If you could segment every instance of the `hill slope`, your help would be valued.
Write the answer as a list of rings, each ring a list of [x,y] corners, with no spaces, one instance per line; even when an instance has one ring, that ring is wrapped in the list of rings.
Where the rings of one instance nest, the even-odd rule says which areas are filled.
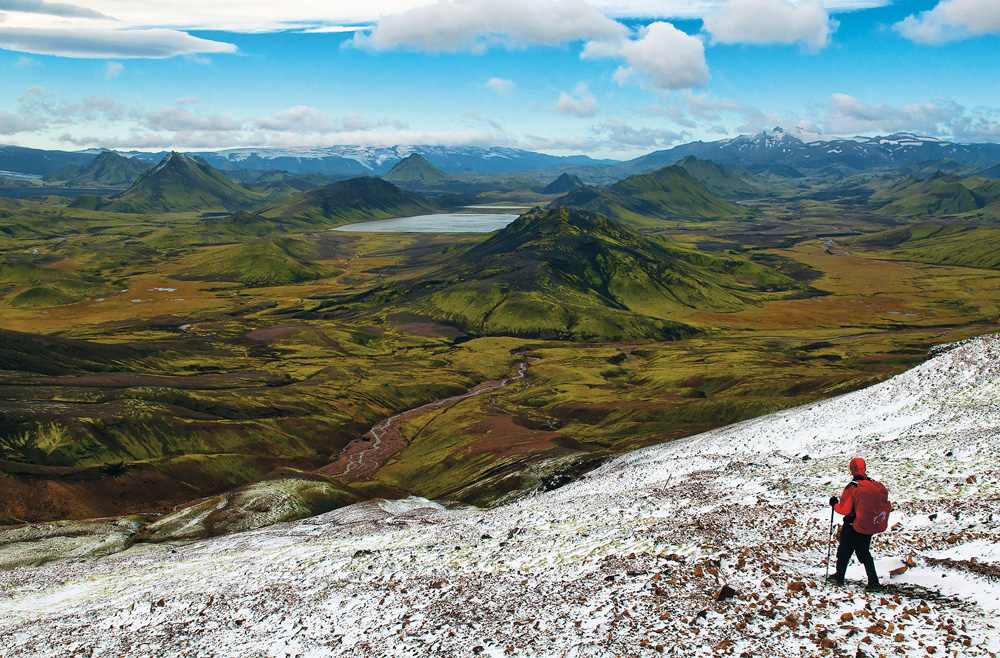
[[[963,183],[960,177],[939,172],[925,180],[908,178],[872,196],[872,202],[884,204],[878,210],[882,214],[912,217],[958,214],[974,210],[981,206],[975,195]]]
[[[696,180],[711,192],[722,197],[731,199],[746,198],[760,195],[760,191],[750,183],[730,169],[709,160],[705,160],[692,156],[688,156],[676,164],[683,169]]]
[[[64,638],[120,656],[187,653],[381,655],[388,646],[398,655],[628,656],[691,655],[811,656],[954,655],[985,658],[1000,651],[1000,583],[989,574],[1000,568],[1000,526],[995,519],[1000,457],[1000,338],[977,338],[885,383],[847,395],[624,455],[571,484],[493,509],[453,509],[422,499],[365,502],[305,520],[195,543],[151,545],[98,560],[79,558],[1,574],[8,596],[0,600],[0,627],[14,656],[48,655]],[[826,498],[846,484],[846,462],[854,453],[867,456],[871,474],[890,488],[895,528],[874,542],[877,569],[893,590],[868,595],[856,581],[862,575],[856,560],[848,570],[848,588],[822,588],[829,515]],[[110,537],[127,536],[128,526],[108,529]],[[108,633],[111,625],[129,629],[127,633]],[[189,624],[194,609],[202,622]]]
[[[146,212],[168,212],[221,209],[236,209],[246,207],[259,201],[261,196],[239,185],[214,168],[199,160],[172,152],[157,165],[145,173],[127,190],[110,198],[99,207],[103,210],[137,213]]]
[[[551,182],[540,191],[544,194],[564,194],[585,187],[585,184],[578,176],[566,173],[562,173],[560,176]]]
[[[81,187],[92,186],[107,186],[114,187],[131,185],[149,169],[148,163],[122,156],[112,151],[104,151],[83,169],[67,180],[67,184]]]
[[[469,333],[479,335],[508,335],[582,339],[677,338],[693,330],[671,319],[680,312],[698,308],[734,311],[753,301],[760,290],[795,289],[796,283],[776,271],[742,260],[713,256],[640,235],[619,223],[587,211],[561,208],[530,211],[491,237],[426,276],[363,295],[359,299],[380,308],[391,302],[456,325]]]
[[[420,154],[414,153],[397,163],[383,178],[397,185],[407,185],[432,186],[448,182],[448,176],[442,171],[433,165]]]
[[[680,166],[669,166],[651,173],[628,177],[606,188],[581,188],[553,202],[553,207],[572,207],[599,213],[619,220],[644,223],[651,219],[711,219],[744,217],[748,213],[745,208],[713,194]]]
[[[958,224],[924,223],[890,230],[865,236],[856,240],[856,244],[868,248],[888,250],[891,254],[899,258],[933,264],[1000,269],[1000,228],[972,226]]]
[[[264,212],[264,216],[305,219],[311,221],[338,224],[375,219],[382,219],[421,214],[434,211],[432,204],[420,195],[404,191],[390,182],[375,177],[363,177],[333,183],[289,198]]]

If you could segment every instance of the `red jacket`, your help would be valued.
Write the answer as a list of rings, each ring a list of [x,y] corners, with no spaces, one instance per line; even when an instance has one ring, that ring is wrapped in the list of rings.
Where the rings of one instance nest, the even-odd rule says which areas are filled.
[[[854,480],[846,486],[838,502],[833,508],[835,512],[845,517],[845,522],[849,523],[853,526],[856,511],[855,496],[860,487],[865,486],[865,482],[871,482],[866,476],[856,476]]]

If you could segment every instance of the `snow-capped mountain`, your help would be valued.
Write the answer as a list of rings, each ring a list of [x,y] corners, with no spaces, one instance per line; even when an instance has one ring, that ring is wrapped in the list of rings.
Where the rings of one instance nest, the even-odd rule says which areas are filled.
[[[555,156],[526,150],[504,147],[418,145],[403,145],[380,147],[343,145],[327,147],[295,149],[246,148],[209,152],[189,153],[204,159],[218,169],[283,170],[295,173],[317,173],[333,175],[385,174],[397,163],[414,153],[420,154],[437,167],[449,173],[490,174],[512,174],[580,166],[612,164],[613,161],[592,159],[586,156]],[[164,155],[160,153],[131,152],[126,155],[155,161]]]
[[[780,128],[713,142],[695,142],[652,153],[625,163],[626,167],[635,170],[646,170],[671,164],[691,155],[725,164],[741,166],[778,165],[806,169],[820,169],[830,167],[840,167],[856,170],[896,166],[947,159],[969,166],[987,166],[1000,160],[1000,144],[961,144],[904,132],[883,136],[820,140],[804,140]]]
[[[304,520],[190,543],[142,544],[103,558],[89,557],[54,525],[23,538],[22,566],[46,551],[64,552],[70,559],[0,572],[0,633],[11,656],[428,656],[551,657],[658,656],[996,656],[1000,649],[1000,469],[1000,336],[985,336],[948,349],[924,364],[881,384],[842,396],[621,456],[572,484],[493,509],[451,508],[429,500],[370,501]],[[888,485],[894,507],[889,530],[872,544],[886,592],[865,593],[856,561],[848,570],[849,585],[842,589],[822,585],[830,530],[827,498],[846,485],[848,458],[864,454],[872,476]],[[94,546],[93,555],[108,554],[114,538]],[[135,520],[124,519],[113,530],[125,535]]]

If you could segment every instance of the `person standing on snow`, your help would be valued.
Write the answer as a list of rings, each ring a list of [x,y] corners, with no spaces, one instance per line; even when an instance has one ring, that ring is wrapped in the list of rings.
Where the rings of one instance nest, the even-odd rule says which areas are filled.
[[[836,572],[831,578],[838,585],[843,585],[847,566],[854,554],[865,568],[868,580],[867,588],[870,592],[881,588],[870,549],[873,535],[884,532],[888,523],[888,515],[891,509],[886,488],[880,483],[867,477],[865,460],[860,457],[854,457],[849,464],[852,480],[845,488],[840,498],[832,496],[829,502],[835,512],[845,516],[837,552]]]

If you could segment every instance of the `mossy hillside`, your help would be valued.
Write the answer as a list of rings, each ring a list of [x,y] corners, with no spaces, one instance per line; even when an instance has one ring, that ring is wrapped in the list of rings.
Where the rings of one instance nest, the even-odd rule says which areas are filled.
[[[364,296],[364,303],[384,304],[394,300],[451,323],[475,335],[504,335],[586,339],[656,338],[675,339],[694,331],[673,319],[681,309],[706,308],[722,311],[736,310],[754,302],[763,291],[798,289],[798,283],[773,269],[736,258],[715,256],[641,235],[616,222],[590,212],[561,208],[532,211],[430,275]]]
[[[19,308],[42,308],[70,304],[89,298],[97,297],[111,292],[112,287],[98,276],[50,267],[30,259],[14,257],[6,262],[0,261],[0,295],[6,293],[6,301],[12,306]]]
[[[747,217],[748,209],[711,192],[683,168],[679,166],[669,166],[651,173],[628,177],[606,188],[581,188],[553,201],[553,207],[571,207],[590,211],[623,221],[641,224],[654,220],[671,219],[730,219]]]
[[[213,281],[236,281],[247,287],[262,287],[311,281],[323,277],[322,269],[310,263],[311,249],[305,242],[288,238],[274,238],[257,240],[210,251],[185,270],[177,274],[177,278]]]
[[[269,218],[280,218],[304,220],[333,226],[360,221],[390,218],[433,212],[435,207],[425,198],[417,194],[405,191],[390,182],[375,177],[362,177],[334,183],[293,196],[263,211],[263,215]]]
[[[854,242],[861,247],[886,250],[894,257],[927,263],[996,269],[1000,269],[1000,228],[993,227],[958,224],[923,223],[894,229],[860,238]]]
[[[243,187],[203,161],[176,153],[171,153],[160,163],[143,174],[129,189],[108,199],[100,205],[100,209],[113,212],[135,213],[199,211],[225,209],[233,210],[259,204],[263,199],[263,195]]]
[[[395,164],[389,172],[385,175],[384,179],[395,184],[403,186],[432,187],[448,182],[449,178],[444,172],[436,167],[420,154],[414,153]]]
[[[705,187],[709,191],[724,198],[731,199],[749,198],[762,195],[761,189],[731,169],[710,160],[705,160],[692,156],[688,156],[676,164]]]
[[[958,175],[938,172],[925,179],[906,178],[873,194],[872,202],[879,205],[878,212],[882,214],[916,218],[961,215],[984,214],[1000,218],[1000,185],[994,180],[978,177],[964,178]]]
[[[68,185],[84,187],[95,186],[124,187],[131,185],[149,169],[149,165],[140,160],[126,157],[112,151],[104,151],[94,158],[92,162],[78,171],[74,172],[67,181]]]

